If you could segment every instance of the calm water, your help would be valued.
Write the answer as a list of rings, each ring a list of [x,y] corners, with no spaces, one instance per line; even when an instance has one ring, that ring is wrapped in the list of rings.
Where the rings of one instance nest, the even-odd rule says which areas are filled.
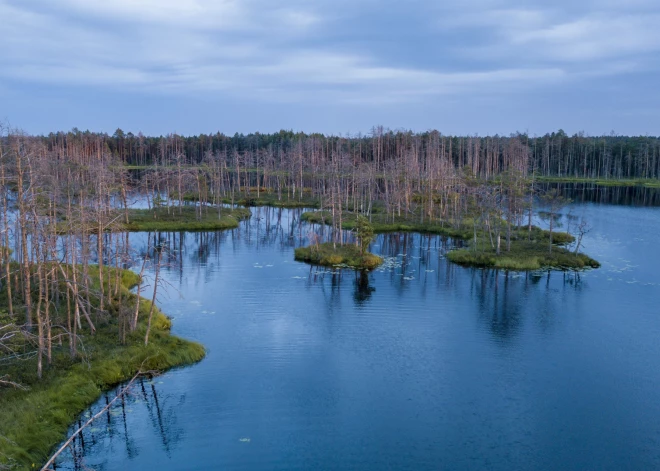
[[[216,469],[239,470],[289,469],[432,470],[637,470],[660,469],[660,310],[657,305],[660,292],[660,208],[581,204],[573,207],[574,214],[586,214],[594,227],[585,241],[586,251],[603,263],[602,269],[579,274],[548,273],[518,274],[462,268],[448,263],[444,257],[449,242],[438,237],[399,234],[380,236],[371,250],[388,257],[385,267],[362,278],[351,271],[331,272],[293,261],[293,250],[312,228],[298,223],[298,212],[255,208],[252,220],[232,232],[167,235],[180,256],[171,258],[166,277],[171,285],[159,303],[174,319],[174,333],[206,344],[209,356],[198,365],[173,371],[134,387],[133,393],[76,441],[75,454],[84,465],[100,470],[152,469],[165,470]],[[58,463],[61,470],[75,468],[71,453]],[[146,234],[132,235],[135,247],[146,247]],[[103,407],[105,397],[91,409]]]

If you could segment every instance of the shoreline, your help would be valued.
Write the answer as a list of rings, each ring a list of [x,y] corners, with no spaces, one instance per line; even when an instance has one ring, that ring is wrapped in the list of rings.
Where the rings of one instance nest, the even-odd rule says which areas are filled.
[[[331,241],[326,243],[296,248],[294,252],[294,260],[314,265],[347,268],[351,268],[357,270],[371,270],[376,268],[384,262],[383,258],[368,252],[361,253],[360,249],[355,244],[333,244]]]
[[[38,381],[33,373],[35,360],[19,362],[10,369],[12,379],[28,387],[28,390],[12,389],[3,389],[0,394],[0,467],[5,466],[9,469],[32,469],[46,462],[58,445],[66,438],[72,424],[105,392],[132,378],[139,370],[164,371],[195,364],[206,356],[205,346],[170,334],[172,321],[155,305],[151,327],[149,344],[144,346],[147,318],[152,302],[140,297],[138,329],[126,335],[126,344],[117,343],[118,325],[116,318],[109,319],[107,324],[99,325],[96,334],[81,336],[81,343],[84,347],[84,358],[69,359],[67,343],[53,346],[53,366],[44,369],[44,378]],[[135,307],[136,295],[129,291],[134,284],[137,275],[122,285],[125,306]]]

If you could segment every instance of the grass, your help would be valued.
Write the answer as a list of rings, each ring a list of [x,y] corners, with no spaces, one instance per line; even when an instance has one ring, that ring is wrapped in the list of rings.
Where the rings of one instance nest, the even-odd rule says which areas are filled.
[[[262,186],[257,196],[257,187],[251,187],[247,192],[243,186],[243,191],[236,193],[233,200],[229,197],[223,197],[221,201],[224,204],[232,204],[245,207],[267,206],[292,209],[299,208],[317,208],[321,205],[319,199],[309,196],[311,192],[310,188],[305,188],[303,192],[303,197],[290,198],[284,190],[281,198],[271,189]],[[199,202],[199,194],[195,192],[189,192],[184,194],[183,201],[190,202]],[[178,193],[172,192],[169,197],[174,200],[178,199]]]
[[[437,234],[455,238],[466,239],[472,236],[472,230],[471,221],[467,221],[460,227],[455,227],[445,222],[427,222],[423,223],[414,221],[409,218],[401,217],[395,217],[394,220],[388,220],[387,215],[383,213],[374,213],[371,217],[371,224],[375,233],[398,232],[415,232]],[[313,211],[302,213],[301,219],[310,223],[325,224],[331,225],[332,221],[331,213],[327,211]],[[356,226],[357,214],[349,212],[344,212],[342,222],[342,228],[348,230],[353,230]]]
[[[309,263],[326,266],[339,266],[348,267],[356,269],[374,269],[383,262],[382,258],[368,252],[362,254],[359,248],[353,244],[334,245],[333,243],[323,243],[325,244],[307,246],[295,249],[295,259]]]
[[[613,179],[595,178],[573,177],[550,177],[538,176],[537,179],[540,182],[555,183],[587,183],[602,186],[640,186],[650,188],[660,188],[660,180],[654,179],[645,179],[641,178],[633,179]]]
[[[200,231],[221,230],[237,228],[241,220],[247,219],[252,215],[248,208],[237,208],[233,209],[225,208],[220,209],[220,216],[217,208],[204,208],[200,219],[197,208],[183,205],[181,208],[173,207],[168,212],[166,208],[158,208],[149,210],[137,209],[128,209],[128,224],[123,224],[123,229],[130,231]]]
[[[8,362],[2,361],[3,375],[8,374],[11,380],[30,387],[28,391],[13,389],[0,389],[0,469],[32,469],[47,460],[56,445],[66,438],[67,431],[81,413],[100,397],[101,393],[132,377],[138,370],[163,370],[196,362],[204,358],[205,352],[203,345],[181,339],[170,334],[171,322],[159,309],[155,310],[149,345],[145,347],[143,343],[146,329],[146,319],[151,303],[143,298],[140,302],[140,321],[137,331],[128,334],[125,346],[119,343],[119,327],[116,316],[108,316],[103,322],[97,321],[97,333],[93,336],[87,334],[81,335],[80,352],[85,358],[84,362],[79,358],[71,360],[67,343],[53,345],[53,364],[44,368],[44,377],[39,381],[36,376],[36,359]],[[123,295],[126,306],[135,306],[136,297],[127,290],[138,281],[134,272],[122,271]],[[0,318],[0,324],[5,324],[9,320]],[[113,306],[110,311],[121,307]]]
[[[470,249],[457,249],[449,252],[447,258],[451,261],[460,265],[518,270],[534,270],[542,268],[571,269],[596,268],[600,266],[599,262],[584,254],[574,254],[561,246],[573,242],[573,236],[564,232],[553,232],[553,252],[549,254],[549,232],[533,226],[530,234],[526,227],[516,228],[512,234],[511,252],[505,250],[506,245],[503,239],[501,254],[497,255],[495,249],[491,247],[488,235],[481,232],[477,232],[477,245],[475,250],[473,239],[474,235],[471,221],[466,221],[459,229],[448,224],[434,223],[419,223],[401,219],[387,222],[384,214],[374,214],[371,221],[375,232],[416,232],[437,234],[471,241]],[[326,211],[303,212],[301,218],[308,222],[322,224],[331,224],[332,218],[330,213]],[[354,229],[357,215],[345,212],[341,227],[348,230]]]
[[[489,242],[482,237],[477,239],[477,246],[482,250],[476,250],[472,241],[470,248],[453,250],[446,255],[449,260],[460,265],[478,267],[525,271],[546,268],[563,270],[572,269],[599,268],[601,264],[584,253],[575,254],[564,247],[553,244],[552,252],[549,251],[549,233],[535,227],[531,241],[526,239],[527,231],[519,230],[516,236],[516,240],[511,240],[511,251],[506,251],[504,241],[502,245],[500,255],[491,247]],[[568,234],[559,232],[553,234],[553,243],[560,244],[570,242],[573,238]]]
[[[261,192],[258,198],[255,191],[248,195],[244,194],[239,196],[234,199],[234,204],[247,207],[262,206],[268,206],[280,208],[287,208],[291,209],[300,208],[318,208],[320,205],[319,199],[308,196],[301,198],[290,198],[283,194],[280,200],[275,193]],[[224,198],[223,203],[228,204],[232,203],[231,198]]]

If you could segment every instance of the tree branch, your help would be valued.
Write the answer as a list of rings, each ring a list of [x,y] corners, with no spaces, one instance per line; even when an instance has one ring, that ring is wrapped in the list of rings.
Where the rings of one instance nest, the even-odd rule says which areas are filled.
[[[125,387],[121,388],[115,397],[104,407],[74,432],[65,442],[51,457],[42,468],[41,471],[54,471],[50,467],[58,456],[64,451],[81,432],[93,422],[104,414],[107,410],[111,408],[114,403],[128,392],[130,388],[137,378],[150,372],[143,372],[140,370],[128,383]]]

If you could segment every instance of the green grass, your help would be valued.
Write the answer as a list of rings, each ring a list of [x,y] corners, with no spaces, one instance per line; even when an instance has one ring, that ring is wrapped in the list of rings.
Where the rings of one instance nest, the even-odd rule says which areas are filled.
[[[261,192],[258,198],[255,192],[249,195],[243,195],[239,196],[234,199],[234,204],[247,207],[258,206],[269,206],[273,207],[294,209],[297,208],[319,208],[319,199],[306,196],[302,198],[288,198],[285,193],[282,195],[282,199],[278,199],[277,194],[264,192]],[[222,203],[231,204],[231,198],[224,198]]]
[[[232,204],[245,207],[267,206],[292,209],[297,208],[317,208],[321,205],[319,199],[310,196],[311,190],[307,188],[303,191],[303,197],[290,198],[285,190],[282,193],[282,198],[279,198],[276,192],[268,188],[262,187],[257,196],[257,187],[252,187],[249,192],[243,191],[236,193],[233,200],[229,197],[223,197],[220,201],[224,204]],[[198,202],[200,198],[198,193],[194,192],[189,192],[184,194],[183,201],[188,202]],[[170,195],[171,200],[178,200],[178,194],[173,191]]]
[[[512,241],[511,250],[507,252],[503,245],[500,255],[496,255],[495,250],[491,248],[481,251],[475,251],[474,247],[450,251],[446,257],[451,261],[461,265],[488,268],[495,268],[511,270],[535,270],[543,268],[549,268],[562,270],[573,269],[596,268],[600,267],[600,263],[585,254],[576,254],[560,246],[553,246],[552,253],[549,252],[549,245],[547,240],[517,241]],[[482,241],[481,246],[485,245],[486,241]]]
[[[326,266],[343,266],[358,269],[374,269],[383,262],[382,258],[368,252],[362,254],[357,246],[350,244],[336,245],[336,249],[333,243],[325,243],[317,246],[315,245],[295,249],[295,259],[309,263]]]
[[[137,330],[127,335],[126,345],[119,344],[119,327],[116,316],[109,315],[104,321],[96,321],[97,331],[96,335],[82,334],[79,351],[86,361],[70,358],[67,340],[61,345],[53,345],[53,362],[49,367],[44,363],[44,375],[40,381],[36,376],[36,359],[10,362],[2,362],[2,375],[8,374],[11,380],[30,387],[28,391],[0,388],[0,468],[19,469],[31,469],[46,461],[56,445],[66,438],[68,429],[81,413],[98,399],[102,392],[134,376],[138,370],[163,370],[196,362],[204,357],[205,351],[202,345],[170,335],[171,322],[159,309],[155,311],[149,345],[145,347],[143,343],[146,330],[146,319],[151,303],[143,298],[140,302],[140,322]],[[137,282],[137,275],[132,272],[122,271],[124,303],[132,310],[137,298],[127,290]],[[0,313],[0,324],[7,323],[6,313]],[[109,309],[111,313],[120,307],[115,305]]]
[[[613,179],[595,178],[573,177],[552,177],[538,176],[536,181],[550,183],[587,183],[602,186],[640,186],[650,188],[660,188],[660,180],[654,179],[645,179],[641,178],[633,179]]]
[[[496,255],[496,249],[492,247],[488,234],[477,232],[476,248],[473,236],[469,240],[469,248],[452,250],[447,255],[448,261],[467,266],[524,271],[544,268],[561,270],[574,269],[596,268],[600,267],[600,263],[583,253],[575,254],[562,246],[574,242],[574,237],[570,234],[565,232],[553,231],[552,235],[553,245],[551,254],[549,249],[550,241],[550,232],[532,225],[531,231],[526,227],[518,227],[513,230],[511,236],[511,250],[507,251],[505,235],[502,235],[500,255]]]
[[[472,236],[472,230],[471,221],[467,220],[462,226],[457,228],[448,223],[436,222],[430,222],[420,223],[404,217],[395,217],[393,221],[388,219],[386,214],[382,213],[376,213],[371,215],[371,224],[375,233],[400,232],[415,232],[437,234],[456,238],[465,239]],[[301,219],[310,223],[325,224],[331,225],[332,221],[332,217],[330,211],[314,211],[302,213]],[[342,228],[348,230],[352,230],[356,227],[357,214],[349,212],[344,212],[342,220]]]
[[[514,270],[534,270],[542,268],[570,269],[597,268],[601,264],[584,254],[575,255],[561,246],[573,242],[574,237],[566,232],[553,232],[553,253],[549,254],[549,232],[532,225],[531,234],[526,227],[516,228],[512,233],[511,251],[507,253],[504,235],[501,244],[502,250],[499,256],[495,254],[495,249],[491,248],[488,235],[481,232],[477,233],[477,251],[473,246],[469,249],[460,249],[449,252],[448,259],[453,262],[468,266],[498,268]],[[448,224],[432,223],[418,223],[401,219],[387,223],[385,214],[374,214],[371,221],[375,232],[416,232],[437,234],[467,240],[473,245],[473,229],[469,220],[459,228]],[[303,212],[301,218],[308,222],[322,224],[331,224],[332,218],[330,213],[326,211]],[[352,213],[344,213],[342,228],[353,231],[357,216]]]
[[[248,208],[237,208],[233,209],[221,208],[219,217],[217,208],[204,208],[200,219],[197,208],[189,206],[182,206],[181,208],[175,207],[170,208],[169,213],[166,208],[160,208],[148,210],[132,209],[128,211],[129,224],[123,224],[123,230],[134,231],[206,231],[232,229],[238,227],[241,220],[247,219],[252,215]]]

